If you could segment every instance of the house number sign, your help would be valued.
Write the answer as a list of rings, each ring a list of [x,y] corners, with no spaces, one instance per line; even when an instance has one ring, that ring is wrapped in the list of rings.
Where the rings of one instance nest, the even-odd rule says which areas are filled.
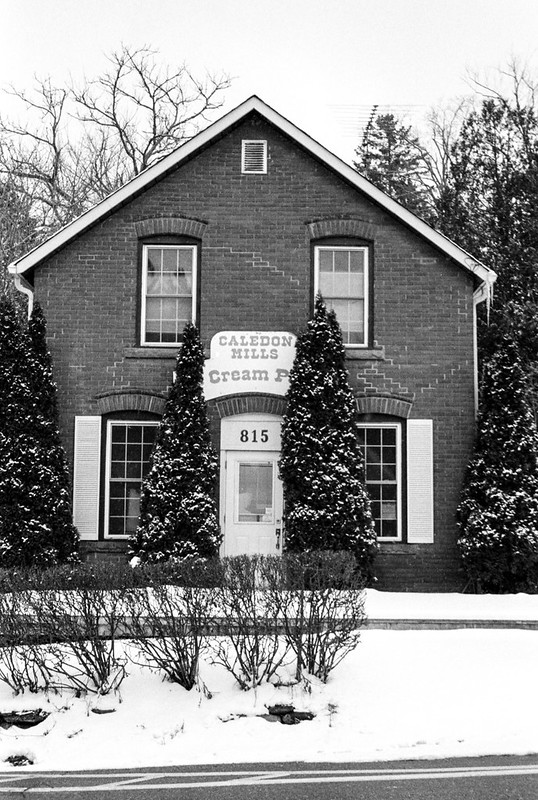
[[[289,374],[294,360],[296,337],[288,332],[262,331],[221,331],[211,338],[210,357],[205,363],[204,376],[204,394],[206,400],[227,395],[254,392],[279,395],[285,395],[289,386]],[[261,431],[257,435],[262,436]]]
[[[281,421],[264,419],[258,421],[253,414],[251,419],[244,419],[227,418],[221,430],[221,449],[241,451],[250,450],[281,451]]]

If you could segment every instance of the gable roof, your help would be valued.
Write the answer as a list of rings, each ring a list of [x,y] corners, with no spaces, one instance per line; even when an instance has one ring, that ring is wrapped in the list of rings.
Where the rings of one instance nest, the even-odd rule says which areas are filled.
[[[12,262],[8,268],[11,273],[21,276],[38,265],[42,261],[153,183],[225,132],[252,112],[257,112],[351,184],[445,253],[463,268],[475,275],[488,293],[496,278],[495,273],[468,253],[376,187],[358,172],[269,106],[256,96],[252,96],[155,164],[147,168],[127,183],[68,224],[25,255]]]

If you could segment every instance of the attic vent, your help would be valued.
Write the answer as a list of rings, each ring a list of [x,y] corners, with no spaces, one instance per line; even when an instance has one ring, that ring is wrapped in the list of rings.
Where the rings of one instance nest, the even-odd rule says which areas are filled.
[[[242,173],[254,174],[263,174],[267,173],[267,140],[242,140]]]

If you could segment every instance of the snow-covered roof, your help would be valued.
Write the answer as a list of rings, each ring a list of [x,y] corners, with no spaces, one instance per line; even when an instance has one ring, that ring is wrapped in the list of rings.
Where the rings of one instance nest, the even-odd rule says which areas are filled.
[[[495,273],[468,253],[376,187],[354,169],[256,96],[251,97],[155,164],[149,167],[103,200],[65,226],[41,244],[9,265],[8,270],[15,275],[22,275],[35,267],[42,261],[153,183],[225,132],[252,112],[257,112],[347,181],[433,244],[465,269],[475,275],[481,284],[489,288],[497,278]]]

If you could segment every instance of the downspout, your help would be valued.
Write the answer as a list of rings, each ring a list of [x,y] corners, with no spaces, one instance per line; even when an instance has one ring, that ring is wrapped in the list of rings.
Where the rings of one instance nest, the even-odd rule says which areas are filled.
[[[14,283],[17,290],[22,293],[26,295],[28,299],[28,318],[30,318],[33,308],[34,296],[34,292],[33,288],[29,282],[20,274],[14,273]],[[11,272],[12,270],[8,270]]]
[[[493,271],[482,284],[477,288],[473,294],[473,347],[474,369],[474,396],[475,418],[478,416],[479,400],[478,362],[477,312],[478,305],[482,302],[486,301],[487,315],[487,320],[489,324],[489,313],[493,297],[493,287],[497,276]]]

